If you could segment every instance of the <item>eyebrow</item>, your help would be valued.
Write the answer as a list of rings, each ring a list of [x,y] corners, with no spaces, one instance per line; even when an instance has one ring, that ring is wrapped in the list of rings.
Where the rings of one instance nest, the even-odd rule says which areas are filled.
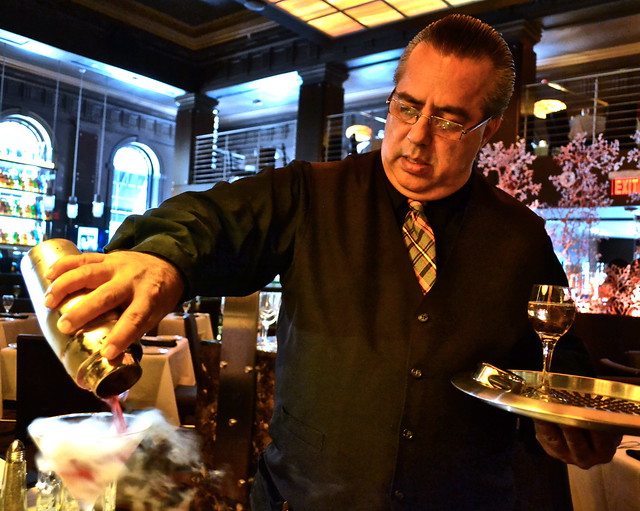
[[[463,107],[459,107],[451,105],[437,106],[436,104],[435,109],[438,116],[442,114],[449,114],[463,119],[463,123],[469,121],[471,118],[469,111]],[[396,91],[395,94],[400,100],[417,105],[424,104],[417,100],[407,93],[403,93]]]

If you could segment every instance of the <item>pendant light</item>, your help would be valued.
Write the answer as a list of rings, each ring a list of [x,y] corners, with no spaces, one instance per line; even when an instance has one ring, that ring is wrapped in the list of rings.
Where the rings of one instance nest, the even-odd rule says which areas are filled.
[[[83,87],[83,81],[85,70],[84,68],[79,69],[80,75],[80,80],[78,101],[76,125],[73,171],[71,194],[68,200],[67,209],[67,217],[70,219],[75,219],[78,215],[78,202],[75,193],[75,189],[77,177],[78,150],[79,144],[80,125]]]
[[[100,190],[102,175],[103,162],[104,146],[105,133],[106,129],[107,105],[107,93],[106,82],[105,87],[103,103],[103,111],[100,141],[97,163],[94,199],[92,205],[92,213],[95,218],[99,218],[103,216],[104,212],[104,203],[101,199]]]

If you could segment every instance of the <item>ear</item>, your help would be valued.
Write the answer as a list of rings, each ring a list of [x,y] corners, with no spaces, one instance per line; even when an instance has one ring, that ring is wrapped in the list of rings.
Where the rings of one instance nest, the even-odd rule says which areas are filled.
[[[489,121],[485,127],[483,134],[482,143],[483,147],[493,136],[498,130],[502,122],[502,118],[494,118]]]

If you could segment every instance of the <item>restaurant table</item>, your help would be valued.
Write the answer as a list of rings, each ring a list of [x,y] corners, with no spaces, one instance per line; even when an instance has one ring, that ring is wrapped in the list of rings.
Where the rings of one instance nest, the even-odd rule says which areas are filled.
[[[195,385],[195,375],[187,339],[179,338],[176,347],[170,348],[165,348],[154,346],[144,347],[141,365],[143,372],[141,378],[131,389],[125,403],[125,408],[134,410],[150,408],[160,409],[167,421],[178,426],[180,422],[175,394],[175,387],[179,385]]]
[[[143,371],[141,379],[131,388],[125,404],[128,409],[158,408],[168,421],[179,426],[179,419],[175,395],[175,386],[180,385],[195,385],[195,376],[187,339],[179,338],[175,348],[144,347],[143,356],[140,363]],[[3,400],[16,400],[17,364],[17,350],[14,346],[0,349],[0,366],[1,380],[0,395]]]
[[[35,314],[20,314],[15,317],[0,317],[0,418],[3,417],[3,400],[16,400],[16,352],[15,345],[18,334],[40,334],[42,333],[37,320]]]
[[[4,317],[0,317],[0,348],[5,348],[11,343],[16,343],[17,335],[22,333],[27,334],[42,334],[42,333],[35,315],[26,313],[17,315],[11,318]]]
[[[634,458],[627,453],[627,449],[640,450],[640,436],[632,436],[626,435],[623,440],[612,461],[606,464],[597,465],[587,470],[581,469],[573,465],[568,465],[569,478],[574,511],[640,511],[640,460]]]
[[[175,335],[186,336],[183,315],[178,313],[170,313],[162,319],[158,326],[158,335]],[[207,313],[195,313],[199,340],[211,340],[215,339],[210,319],[210,315]]]

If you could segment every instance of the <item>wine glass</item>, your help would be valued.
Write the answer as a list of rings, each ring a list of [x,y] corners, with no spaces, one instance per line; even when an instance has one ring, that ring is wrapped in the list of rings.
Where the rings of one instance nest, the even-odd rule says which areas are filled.
[[[560,337],[566,333],[575,319],[576,309],[570,288],[561,286],[536,284],[533,287],[528,305],[528,315],[533,328],[541,339],[543,351],[543,367],[538,387],[534,389],[533,397],[546,401],[551,401],[554,397],[550,385],[550,369],[553,352],[556,344]]]
[[[7,315],[8,314],[9,314],[12,307],[13,307],[14,303],[14,298],[13,294],[4,294],[6,295],[2,295],[2,304]]]
[[[187,314],[189,314],[192,304],[192,300],[187,300],[189,301],[184,301],[182,304],[183,313],[186,317]]]
[[[259,318],[261,326],[260,333],[261,341],[266,344],[267,340],[269,327],[277,321],[280,303],[280,293],[276,292],[261,292],[259,296]]]
[[[56,473],[64,484],[67,490],[78,503],[81,511],[92,511],[98,498],[113,485],[122,472],[129,457],[134,452],[150,425],[143,415],[124,414],[126,430],[119,432],[113,414],[109,412],[83,413],[36,419],[29,425],[28,430],[40,452],[40,463]]]

